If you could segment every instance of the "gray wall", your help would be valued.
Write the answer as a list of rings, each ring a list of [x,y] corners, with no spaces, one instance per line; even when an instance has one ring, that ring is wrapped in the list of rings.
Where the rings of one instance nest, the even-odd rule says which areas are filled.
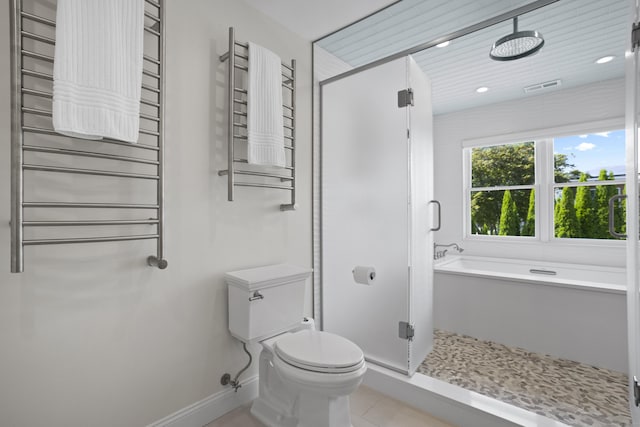
[[[225,271],[285,261],[309,267],[312,263],[311,245],[311,44],[287,31],[241,1],[191,0],[190,2],[167,1],[166,190],[166,255],[170,266],[164,272],[144,266],[145,257],[155,252],[153,242],[121,243],[32,248],[26,250],[25,273],[9,274],[10,89],[8,0],[1,3],[0,25],[3,35],[0,50],[0,100],[0,158],[5,164],[0,170],[0,343],[0,426],[139,426],[151,423],[223,389],[218,380],[224,372],[236,373],[246,361],[240,344],[230,337],[227,328],[226,288],[222,279]],[[281,213],[277,207],[288,200],[287,192],[240,188],[233,203],[226,201],[226,178],[217,176],[216,170],[226,168],[225,83],[226,64],[219,64],[218,56],[227,50],[228,26],[235,26],[238,40],[252,40],[277,52],[285,60],[296,58],[298,63],[297,101],[298,133],[298,211]],[[304,312],[310,316],[312,305],[310,283]],[[127,184],[115,181],[125,193]],[[254,365],[247,377],[257,372]]]

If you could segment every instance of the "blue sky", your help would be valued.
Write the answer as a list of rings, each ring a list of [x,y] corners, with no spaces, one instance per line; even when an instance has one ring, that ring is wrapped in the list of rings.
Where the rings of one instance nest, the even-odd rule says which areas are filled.
[[[615,175],[624,174],[625,168],[625,130],[571,136],[554,139],[554,153],[567,154],[569,163],[574,164],[577,169],[588,172],[591,176],[597,176],[601,169],[614,172]]]

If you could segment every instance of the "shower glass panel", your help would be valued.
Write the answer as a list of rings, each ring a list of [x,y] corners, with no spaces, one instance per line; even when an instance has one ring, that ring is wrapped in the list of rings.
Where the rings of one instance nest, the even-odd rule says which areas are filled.
[[[638,206],[639,198],[638,178],[639,150],[638,145],[639,137],[638,132],[640,121],[640,46],[633,51],[630,43],[628,43],[625,57],[626,75],[626,155],[627,217],[627,281],[628,285],[627,298],[627,318],[629,357],[629,370],[630,376],[629,399],[633,425],[640,425],[640,410],[636,403],[640,397],[634,387],[634,378],[640,377],[640,274],[639,270],[640,264],[638,257],[640,251],[639,228],[638,224],[639,218]],[[629,0],[630,8],[632,12],[630,18],[630,27],[640,21],[640,4],[634,0]]]
[[[430,89],[428,81],[410,57],[400,59],[324,84],[321,88],[322,182],[322,305],[323,329],[344,336],[361,346],[368,360],[403,373],[409,373],[422,361],[431,347],[432,339],[431,305],[432,275],[429,241],[427,184],[432,185],[427,157],[431,145]],[[427,115],[416,119],[415,137],[408,135],[414,107],[399,107],[399,92],[408,88],[411,83],[420,91],[414,94],[415,103],[426,109]],[[357,266],[375,269],[375,277],[367,283],[357,283],[352,272]],[[401,330],[401,324],[413,325],[417,334],[412,340],[400,337],[410,329]],[[413,143],[419,135],[426,135],[421,144]],[[411,310],[415,300],[421,306],[421,310]],[[419,72],[412,83],[412,71]]]

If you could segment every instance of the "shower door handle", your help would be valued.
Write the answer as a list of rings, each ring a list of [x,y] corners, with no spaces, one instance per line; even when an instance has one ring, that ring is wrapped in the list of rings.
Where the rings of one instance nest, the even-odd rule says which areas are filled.
[[[613,237],[620,238],[626,238],[627,236],[626,234],[622,234],[615,231],[615,207],[614,205],[617,200],[622,200],[627,198],[627,195],[623,194],[618,194],[620,195],[615,195],[609,199],[608,208],[608,226],[609,232]]]
[[[437,213],[438,223],[437,227],[433,227],[428,231],[439,231],[441,227],[441,205],[439,201],[437,200],[432,200],[428,202],[430,203],[428,204],[436,204],[437,208]]]

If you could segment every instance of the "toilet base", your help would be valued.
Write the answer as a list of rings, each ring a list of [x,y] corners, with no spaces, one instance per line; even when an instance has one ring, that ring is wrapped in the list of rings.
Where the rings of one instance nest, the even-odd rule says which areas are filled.
[[[302,393],[299,397],[299,404],[298,411],[299,417],[297,427],[352,427],[350,416],[349,396],[332,397],[328,397],[311,393]]]
[[[286,415],[276,409],[268,402],[258,397],[253,403],[250,411],[252,415],[266,426],[269,427],[297,427],[298,421],[296,417]]]
[[[273,368],[272,363],[272,353],[267,349],[263,349],[260,354],[259,359],[259,395],[254,401],[251,407],[251,414],[268,427],[296,427],[298,422],[296,417],[297,403],[298,401],[296,393],[284,384]]]
[[[333,398],[305,393],[298,396],[295,406],[286,409],[293,409],[296,413],[287,413],[274,408],[273,402],[269,402],[259,397],[253,402],[250,413],[267,427],[353,427],[351,423],[350,416],[349,398],[345,396]]]

